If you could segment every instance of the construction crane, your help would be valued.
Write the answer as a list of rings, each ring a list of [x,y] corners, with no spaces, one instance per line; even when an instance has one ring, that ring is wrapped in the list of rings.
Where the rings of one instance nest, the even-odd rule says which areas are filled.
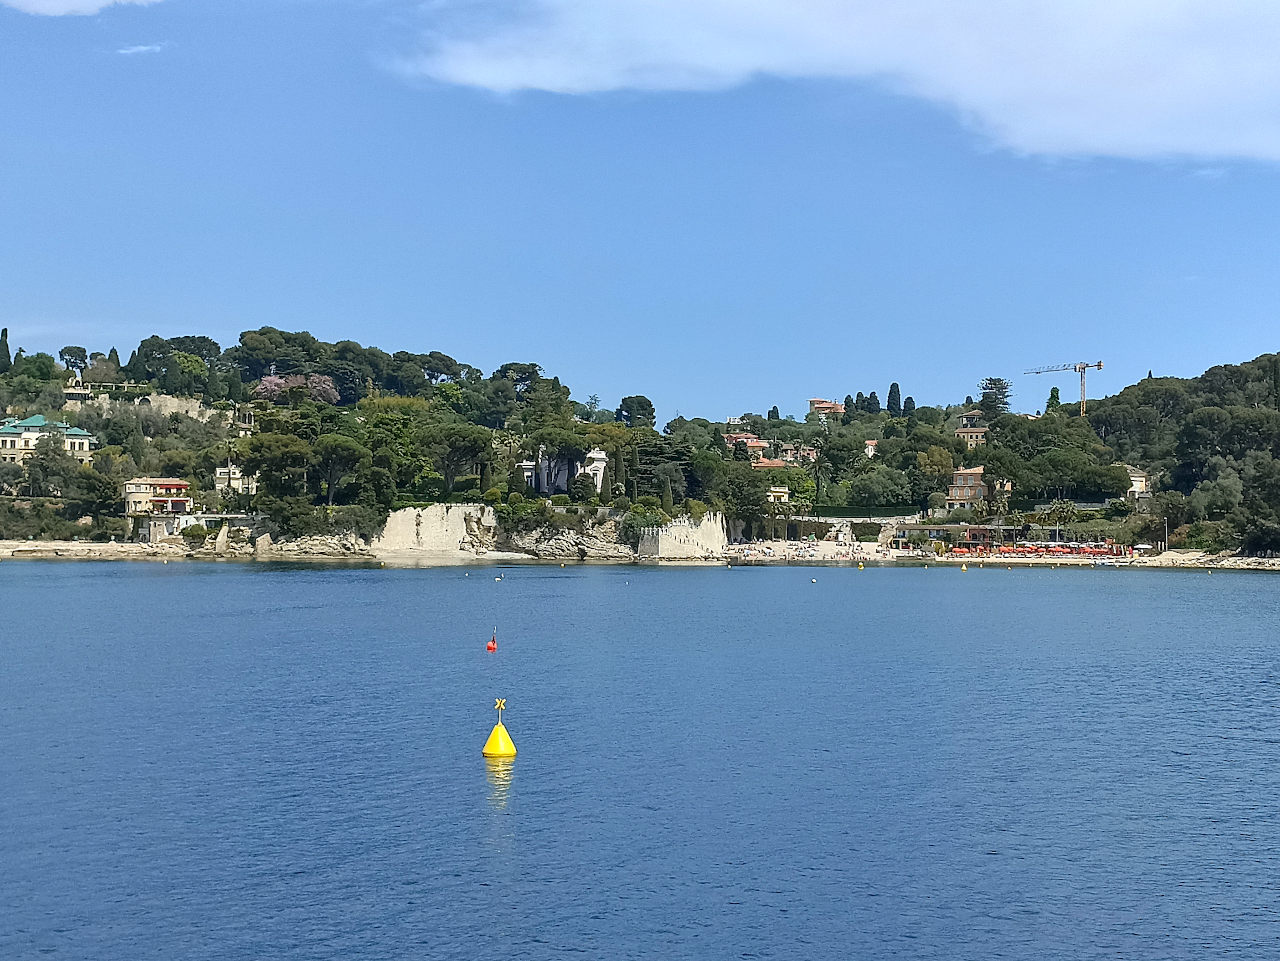
[[[1080,376],[1080,415],[1084,416],[1086,412],[1086,370],[1092,368],[1102,369],[1104,363],[1099,361],[1091,364],[1082,362],[1041,367],[1025,371],[1026,375],[1072,370],[1078,372]]]

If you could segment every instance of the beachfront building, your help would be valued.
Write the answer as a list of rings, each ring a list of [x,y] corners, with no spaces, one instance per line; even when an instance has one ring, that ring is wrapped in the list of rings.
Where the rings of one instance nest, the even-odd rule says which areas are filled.
[[[193,499],[189,494],[189,484],[185,481],[175,478],[137,477],[126,482],[124,488],[125,512],[127,516],[154,514],[184,514],[192,511]]]
[[[984,427],[975,427],[961,426],[954,431],[954,436],[964,442],[967,450],[973,450],[977,447],[985,444],[988,429]]]
[[[948,488],[946,505],[948,510],[963,509],[974,509],[989,498],[990,491],[988,483],[984,479],[984,468],[979,466],[955,470],[950,484]],[[1000,491],[1010,492],[1013,486],[1006,480],[999,484]]]
[[[97,438],[82,428],[72,427],[66,423],[47,420],[43,415],[34,415],[21,420],[9,418],[0,421],[0,460],[12,463],[22,463],[34,453],[38,442],[43,438],[52,437],[60,439],[64,450],[82,464],[88,464],[92,459],[92,452],[98,445]]]
[[[190,518],[194,500],[189,494],[189,483],[176,478],[137,477],[126,482],[124,486],[125,513],[130,527],[129,534],[143,540],[153,541],[165,535],[178,533],[186,525],[195,521]]]

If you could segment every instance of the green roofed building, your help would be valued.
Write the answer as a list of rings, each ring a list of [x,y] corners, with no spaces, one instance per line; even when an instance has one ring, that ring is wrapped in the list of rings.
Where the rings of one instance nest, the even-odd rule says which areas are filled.
[[[21,463],[34,452],[38,441],[45,437],[60,437],[65,451],[82,463],[89,463],[92,458],[92,452],[98,445],[98,439],[86,430],[61,422],[50,421],[42,415],[34,415],[21,420],[10,418],[0,420],[0,461]]]

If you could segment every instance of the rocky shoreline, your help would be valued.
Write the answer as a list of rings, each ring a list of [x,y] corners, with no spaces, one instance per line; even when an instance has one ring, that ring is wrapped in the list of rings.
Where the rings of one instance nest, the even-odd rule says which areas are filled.
[[[211,535],[203,545],[191,546],[174,537],[158,543],[137,543],[73,541],[0,540],[0,561],[7,560],[316,562],[345,562],[397,567],[409,566],[428,567],[473,564],[534,564],[556,562],[622,564],[657,563],[667,566],[848,566],[917,567],[928,565],[955,567],[1093,567],[1095,562],[1084,558],[927,558],[915,556],[744,556],[731,550],[721,557],[659,559],[641,557],[627,545],[569,531],[546,529],[506,539],[501,549],[441,553],[404,550],[378,550],[354,534],[275,540],[264,534],[252,542],[235,543],[220,535]],[[1280,559],[1172,550],[1159,555],[1119,561],[1117,568],[1280,572]]]

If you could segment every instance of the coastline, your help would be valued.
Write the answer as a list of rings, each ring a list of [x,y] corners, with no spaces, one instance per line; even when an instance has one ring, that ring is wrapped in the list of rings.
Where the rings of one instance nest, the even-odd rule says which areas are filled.
[[[411,568],[516,565],[544,566],[549,564],[686,567],[760,567],[764,566],[825,567],[921,567],[930,566],[982,568],[1050,568],[1181,569],[1201,571],[1280,571],[1280,558],[1245,557],[1175,549],[1154,556],[1122,559],[1100,565],[1090,558],[1036,558],[924,557],[903,552],[881,553],[868,544],[861,550],[821,542],[817,545],[790,542],[790,550],[781,551],[774,545],[754,545],[749,548],[732,547],[720,557],[658,559],[650,557],[555,557],[496,550],[481,553],[398,550],[373,551],[360,542],[328,543],[312,546],[297,542],[284,542],[265,552],[243,549],[220,553],[206,546],[193,550],[182,544],[166,543],[0,540],[0,560],[247,562],[345,563],[388,568]]]

